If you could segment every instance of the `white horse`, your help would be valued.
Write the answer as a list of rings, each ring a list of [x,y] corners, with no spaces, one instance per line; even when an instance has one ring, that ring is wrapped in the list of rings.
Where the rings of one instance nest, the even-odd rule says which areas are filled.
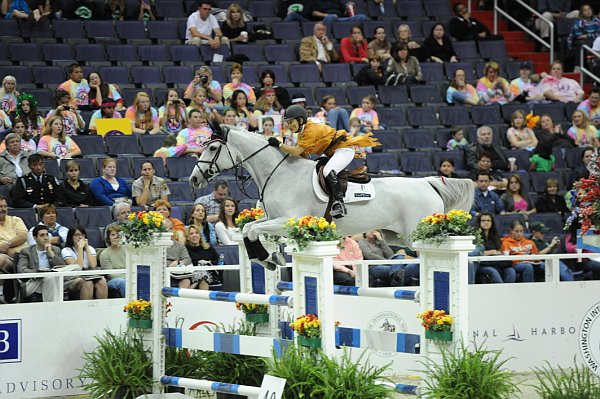
[[[285,264],[281,254],[268,254],[260,244],[259,234],[267,234],[285,236],[284,225],[290,217],[298,218],[306,215],[323,216],[328,204],[319,199],[313,189],[313,174],[316,163],[310,160],[288,156],[275,147],[268,146],[267,142],[262,136],[237,128],[222,126],[223,131],[219,138],[208,142],[190,177],[190,183],[196,187],[206,187],[210,179],[223,171],[242,166],[248,171],[258,186],[262,204],[265,211],[265,218],[245,225],[242,231],[250,259],[258,259],[263,266],[273,269],[275,264]],[[385,177],[372,179],[376,197],[368,201],[347,203],[347,216],[335,220],[340,233],[344,236],[356,234],[375,229],[383,229],[388,239],[393,240],[399,235],[409,235],[422,218],[436,212],[446,212],[452,209],[470,210],[474,196],[474,186],[472,181],[467,179],[441,179],[437,177],[417,178]]]

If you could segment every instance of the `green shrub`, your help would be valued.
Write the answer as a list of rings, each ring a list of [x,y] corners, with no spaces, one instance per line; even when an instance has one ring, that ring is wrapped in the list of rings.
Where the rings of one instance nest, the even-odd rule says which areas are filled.
[[[578,365],[574,357],[574,368],[563,368],[559,366],[555,369],[551,368],[550,364],[546,361],[544,366],[540,368],[533,368],[539,383],[539,385],[535,386],[535,390],[542,399],[581,399],[600,398],[600,383],[599,378],[595,375],[584,365]]]

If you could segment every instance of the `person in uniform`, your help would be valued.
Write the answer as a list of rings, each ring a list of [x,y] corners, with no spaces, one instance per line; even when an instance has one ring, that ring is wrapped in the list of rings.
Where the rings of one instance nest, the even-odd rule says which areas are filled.
[[[17,208],[38,208],[45,205],[52,204],[56,206],[64,206],[64,198],[62,188],[57,179],[53,176],[45,173],[45,167],[44,158],[38,154],[34,154],[28,157],[28,165],[31,172],[19,178],[11,190],[12,205]]]
[[[316,123],[307,120],[307,111],[300,105],[291,105],[285,112],[284,118],[292,133],[298,133],[298,140],[295,146],[283,144],[276,138],[272,137],[268,140],[270,145],[279,148],[284,152],[297,157],[307,157],[313,154],[317,155],[324,154],[330,158],[322,170],[333,199],[330,213],[332,217],[339,218],[346,215],[346,208],[343,201],[343,196],[337,176],[352,160],[355,155],[354,146],[367,147],[373,147],[381,144],[373,137],[371,132],[360,136],[352,137],[344,130],[337,130],[324,124]]]
[[[170,191],[164,179],[155,176],[155,168],[151,161],[146,161],[141,164],[141,177],[134,181],[132,185],[132,195],[135,199],[138,206],[152,206],[157,200],[161,199],[167,201],[170,194]]]

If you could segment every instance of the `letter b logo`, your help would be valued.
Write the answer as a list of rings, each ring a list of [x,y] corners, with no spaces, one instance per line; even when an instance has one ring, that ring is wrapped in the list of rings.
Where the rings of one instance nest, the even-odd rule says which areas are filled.
[[[21,361],[21,320],[16,320],[0,320],[0,363],[12,363]]]

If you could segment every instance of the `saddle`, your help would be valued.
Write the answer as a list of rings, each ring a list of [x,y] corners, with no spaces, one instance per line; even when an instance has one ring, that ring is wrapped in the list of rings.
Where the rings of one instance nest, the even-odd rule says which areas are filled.
[[[371,181],[371,177],[366,174],[367,166],[361,166],[350,171],[345,170],[338,173],[338,178],[342,192],[345,194],[348,186],[348,182],[360,184],[366,184]],[[319,184],[322,190],[329,195],[331,195],[330,191],[325,181],[325,177],[323,173],[324,167],[328,160],[326,157],[317,158],[316,172],[318,177]]]

